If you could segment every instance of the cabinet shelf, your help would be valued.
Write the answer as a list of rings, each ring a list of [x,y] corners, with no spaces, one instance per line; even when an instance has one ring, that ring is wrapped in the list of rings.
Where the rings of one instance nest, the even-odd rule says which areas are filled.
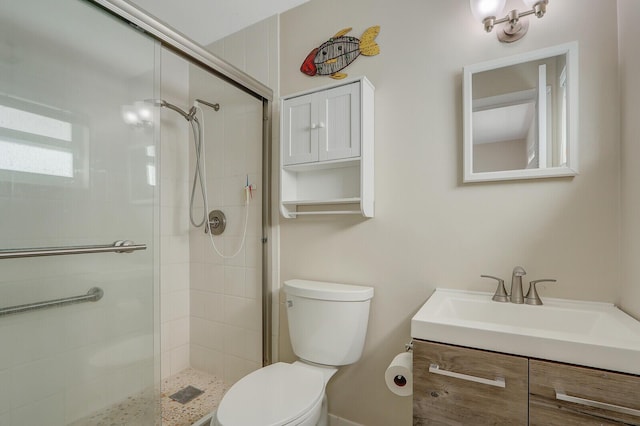
[[[304,200],[294,200],[282,201],[282,204],[289,205],[297,205],[301,206],[316,205],[329,205],[336,204],[334,205],[345,204],[350,204],[361,203],[361,197],[354,197],[352,198],[346,198],[326,199]]]
[[[317,170],[333,169],[338,168],[351,167],[359,165],[361,160],[359,156],[355,158],[351,158],[318,162],[314,162],[298,164],[284,165],[283,170],[295,172],[301,172]]]
[[[365,77],[349,79],[330,86],[288,96],[282,99],[281,131],[280,205],[283,218],[294,218],[301,215],[325,214],[360,214],[365,217],[373,217],[374,211],[373,169],[374,115],[374,88]],[[316,206],[337,205],[336,210],[312,209]],[[306,207],[298,213],[299,205]],[[359,204],[356,209],[347,205]]]

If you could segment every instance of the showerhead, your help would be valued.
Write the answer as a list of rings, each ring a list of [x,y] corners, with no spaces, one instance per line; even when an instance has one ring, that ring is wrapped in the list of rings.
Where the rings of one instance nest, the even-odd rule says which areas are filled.
[[[154,106],[158,106],[160,107],[165,106],[166,103],[167,102],[161,99],[145,99],[144,102],[147,103],[148,103]]]
[[[170,103],[169,103],[162,99],[148,99],[144,101],[159,107],[165,107],[179,113],[181,115],[189,122],[193,121],[195,117],[196,111],[195,107],[192,106],[188,112],[186,112],[180,108]]]

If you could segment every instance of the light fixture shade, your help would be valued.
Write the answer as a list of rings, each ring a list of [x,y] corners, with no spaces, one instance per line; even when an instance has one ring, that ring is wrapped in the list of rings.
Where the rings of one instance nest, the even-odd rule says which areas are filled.
[[[470,0],[470,6],[472,13],[476,20],[482,22],[488,17],[498,17],[502,15],[505,6],[506,0]],[[532,1],[535,3],[536,1]]]

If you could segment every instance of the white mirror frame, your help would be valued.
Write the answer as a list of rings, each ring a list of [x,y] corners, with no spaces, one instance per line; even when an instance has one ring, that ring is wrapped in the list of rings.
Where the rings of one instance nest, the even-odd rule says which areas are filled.
[[[472,182],[561,177],[570,177],[578,174],[578,90],[579,86],[578,77],[578,42],[569,43],[508,57],[463,67],[463,122],[464,130],[463,153],[463,183]],[[474,73],[482,72],[505,67],[521,63],[539,60],[560,55],[566,55],[567,77],[567,127],[568,131],[567,150],[567,164],[559,167],[485,172],[473,172],[472,103],[472,77]]]

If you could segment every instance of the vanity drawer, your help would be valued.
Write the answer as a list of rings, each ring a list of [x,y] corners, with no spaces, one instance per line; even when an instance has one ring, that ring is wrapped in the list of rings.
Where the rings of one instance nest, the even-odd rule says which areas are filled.
[[[528,403],[528,362],[526,358],[422,341],[414,340],[413,353],[414,379],[413,402],[413,425],[527,425]]]
[[[640,377],[636,376],[544,361],[530,360],[529,364],[530,398],[530,425],[619,425],[623,424],[640,425]]]

